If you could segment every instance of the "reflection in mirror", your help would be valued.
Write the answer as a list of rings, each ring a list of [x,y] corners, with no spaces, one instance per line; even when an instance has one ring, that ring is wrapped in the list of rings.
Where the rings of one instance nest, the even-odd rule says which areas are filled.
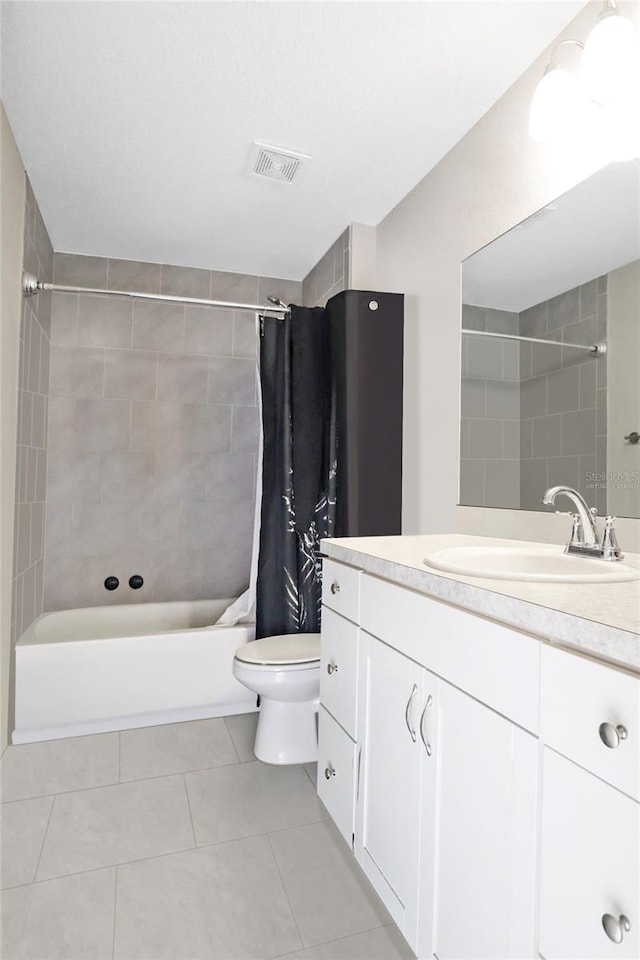
[[[564,483],[578,490],[599,513],[640,518],[640,443],[633,442],[640,429],[640,160],[608,166],[466,260],[462,266],[462,351],[460,504],[541,510],[541,498],[548,486]]]

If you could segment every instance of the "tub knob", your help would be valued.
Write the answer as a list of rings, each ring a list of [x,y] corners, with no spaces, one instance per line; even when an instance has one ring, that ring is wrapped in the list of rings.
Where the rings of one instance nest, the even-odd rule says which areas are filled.
[[[109,591],[113,591],[119,587],[119,579],[115,576],[108,576],[104,581],[104,587]]]
[[[128,582],[131,589],[138,590],[143,586],[144,582],[143,577],[139,575],[134,575],[130,577]]]

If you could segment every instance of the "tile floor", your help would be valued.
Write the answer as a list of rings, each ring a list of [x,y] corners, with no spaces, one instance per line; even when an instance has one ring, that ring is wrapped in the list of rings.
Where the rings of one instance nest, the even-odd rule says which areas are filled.
[[[256,762],[251,751],[257,714],[238,716],[10,747],[2,758],[0,822],[2,845],[2,925],[0,954],[4,960],[143,960],[209,960],[259,960],[276,957],[303,960],[410,960],[413,956],[328,818],[315,792],[315,766],[275,768]]]

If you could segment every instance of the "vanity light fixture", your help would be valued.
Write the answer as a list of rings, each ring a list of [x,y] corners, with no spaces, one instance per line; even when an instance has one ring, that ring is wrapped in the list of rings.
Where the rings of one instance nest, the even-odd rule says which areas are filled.
[[[553,142],[586,133],[606,137],[616,158],[621,159],[636,152],[635,137],[628,137],[637,120],[634,116],[640,84],[640,37],[632,22],[621,14],[615,0],[604,0],[603,9],[595,26],[584,43],[570,39],[560,41],[553,49],[550,61],[535,91],[531,105],[529,127],[530,136],[540,142]],[[578,72],[559,65],[556,58],[564,45],[575,45],[583,51]]]

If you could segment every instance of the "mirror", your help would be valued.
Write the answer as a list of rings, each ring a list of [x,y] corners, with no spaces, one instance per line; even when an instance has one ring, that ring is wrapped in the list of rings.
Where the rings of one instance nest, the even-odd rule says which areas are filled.
[[[541,498],[548,487],[560,483],[576,488],[599,513],[640,518],[640,231],[640,160],[610,164],[464,261],[462,265],[462,308],[460,499],[462,505],[541,510]]]

